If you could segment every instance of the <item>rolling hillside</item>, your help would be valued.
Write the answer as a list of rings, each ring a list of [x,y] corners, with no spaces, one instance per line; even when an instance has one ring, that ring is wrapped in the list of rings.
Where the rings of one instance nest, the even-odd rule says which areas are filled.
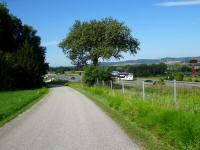
[[[155,64],[160,63],[162,62],[167,64],[180,63],[187,63],[194,57],[181,57],[177,58],[171,57],[164,57],[166,58],[156,59],[146,59],[130,60],[125,61],[113,62],[101,62],[101,65],[104,66],[118,66],[127,65],[142,64]],[[200,60],[200,56],[194,58],[198,59],[199,62]]]

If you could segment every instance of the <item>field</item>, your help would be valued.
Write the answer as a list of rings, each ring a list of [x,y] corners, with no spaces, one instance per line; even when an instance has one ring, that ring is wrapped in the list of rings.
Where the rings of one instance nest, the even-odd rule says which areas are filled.
[[[159,149],[198,150],[200,149],[200,128],[199,93],[199,89],[197,89],[196,94],[190,93],[194,90],[190,88],[184,91],[186,89],[180,89],[178,99],[179,100],[177,106],[173,105],[173,96],[169,96],[172,90],[168,90],[156,87],[149,86],[146,90],[148,95],[152,94],[154,96],[147,97],[146,100],[143,100],[141,95],[141,91],[136,91],[139,89],[130,89],[125,91],[124,95],[120,89],[116,90],[112,90],[108,87],[93,87],[81,86],[77,84],[71,86],[82,91],[100,103],[108,107],[116,112],[125,119],[130,126],[126,131],[129,135],[134,137],[134,139],[139,140],[139,143],[148,149],[154,150]],[[132,129],[135,123],[136,127],[134,127],[134,132],[129,131],[131,127]],[[152,137],[150,141],[148,137]],[[184,107],[188,105],[188,108]],[[190,104],[191,100],[193,102]],[[140,132],[138,133],[138,129]]]
[[[176,89],[176,102],[174,102],[174,89],[172,85],[171,86],[161,85],[145,85],[144,94],[145,92],[144,98],[143,95],[143,91],[142,86],[140,87],[136,87],[132,88],[128,87],[125,86],[125,93],[123,94],[131,96],[136,99],[141,100],[145,100],[146,102],[155,103],[163,107],[174,107],[174,105],[180,109],[187,111],[191,111],[195,113],[200,113],[200,87],[182,86],[177,86]],[[122,90],[120,89],[112,89],[120,92],[122,92]]]
[[[1,126],[6,122],[18,115],[21,112],[25,110],[31,106],[36,102],[45,94],[49,91],[48,90],[47,88],[42,88],[40,89],[27,90],[13,91],[1,91],[0,94],[0,126]]]

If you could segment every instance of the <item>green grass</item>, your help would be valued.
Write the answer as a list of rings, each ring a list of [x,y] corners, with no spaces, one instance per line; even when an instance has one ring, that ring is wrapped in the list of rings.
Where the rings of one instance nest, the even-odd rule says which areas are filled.
[[[184,81],[191,82],[200,82],[200,76],[193,77],[189,76],[184,76]]]
[[[186,111],[182,109],[175,107],[165,107],[168,106],[157,102],[147,101],[143,101],[140,97],[127,94],[123,95],[121,91],[113,91],[107,88],[97,87],[85,87],[75,84],[71,85],[71,86],[82,91],[84,93],[92,98],[97,104],[99,103],[104,110],[114,111],[114,113],[107,113],[116,121],[117,121],[128,134],[131,137],[135,140],[141,145],[147,149],[152,150],[176,149],[181,150],[200,150],[200,113],[195,113],[192,111]],[[108,108],[104,109],[103,107]]]
[[[174,107],[174,100],[173,102],[174,96],[174,90],[172,86],[160,85],[145,85],[145,101],[151,102],[152,103],[156,103],[161,106],[164,107]],[[177,87],[177,106],[178,108],[186,111],[190,111],[194,113],[200,113],[200,87]],[[142,99],[143,98],[142,93],[142,88],[126,88],[125,86],[125,94],[133,97],[138,99]],[[118,92],[121,92],[120,88],[119,90],[118,88]]]
[[[65,71],[65,75],[69,77],[73,77],[80,78],[82,73],[84,72],[82,71]]]
[[[1,126],[10,120],[16,117],[16,116],[30,107],[38,101],[39,101],[41,97],[48,93],[48,88],[42,88],[38,89],[28,90],[10,91],[1,91],[0,94],[0,126]]]

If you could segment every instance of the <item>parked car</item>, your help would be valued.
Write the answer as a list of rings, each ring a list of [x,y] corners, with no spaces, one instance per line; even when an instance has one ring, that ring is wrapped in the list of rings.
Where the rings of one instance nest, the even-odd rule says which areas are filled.
[[[155,85],[156,83],[156,81],[152,80],[144,80],[144,83],[150,85]]]

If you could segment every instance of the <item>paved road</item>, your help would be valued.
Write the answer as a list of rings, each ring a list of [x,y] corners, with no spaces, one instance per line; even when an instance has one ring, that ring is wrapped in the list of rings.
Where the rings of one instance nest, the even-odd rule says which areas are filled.
[[[198,82],[190,82],[180,81],[176,81],[176,85],[180,87],[200,87],[200,83]],[[166,81],[166,83],[165,81],[166,85],[170,85],[173,86],[174,82],[175,81]]]
[[[51,89],[51,91],[44,99],[27,111],[0,129],[0,150],[139,150],[138,146],[131,141],[119,127],[92,102],[87,98],[73,89],[66,87],[56,87]]]

